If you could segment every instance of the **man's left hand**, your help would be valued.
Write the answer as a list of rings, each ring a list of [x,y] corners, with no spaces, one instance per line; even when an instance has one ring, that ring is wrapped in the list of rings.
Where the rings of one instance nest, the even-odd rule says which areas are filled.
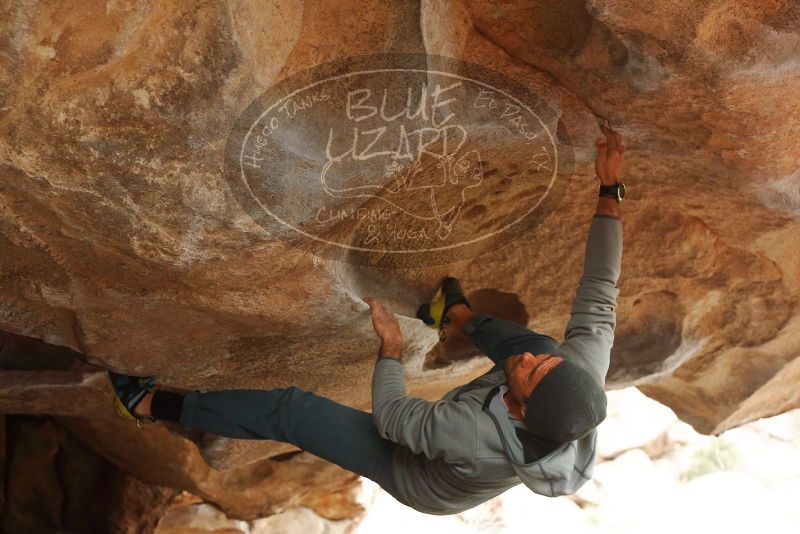
[[[373,327],[377,335],[381,340],[381,348],[379,353],[379,357],[390,357],[399,359],[403,343],[403,338],[398,321],[394,314],[388,309],[383,301],[369,298],[364,300],[370,307]]]

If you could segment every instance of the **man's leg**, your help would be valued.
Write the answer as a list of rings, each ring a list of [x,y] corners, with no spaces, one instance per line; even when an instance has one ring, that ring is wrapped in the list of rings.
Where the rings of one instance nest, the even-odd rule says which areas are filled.
[[[291,443],[308,452],[376,482],[391,494],[396,494],[391,461],[396,444],[381,437],[373,423],[371,414],[351,408],[295,387],[266,390],[235,390],[190,393],[183,398],[175,393],[157,391],[152,398],[151,410],[153,417],[176,421],[186,427],[225,437],[240,439],[267,439]]]
[[[487,315],[474,315],[470,309],[463,305],[457,305],[447,311],[450,322],[448,327],[467,336],[472,343],[496,364],[492,371],[501,368],[504,360],[510,356],[529,352],[534,355],[539,354],[552,354],[560,344],[555,339],[549,336],[535,332],[525,327],[507,320],[495,318]]]

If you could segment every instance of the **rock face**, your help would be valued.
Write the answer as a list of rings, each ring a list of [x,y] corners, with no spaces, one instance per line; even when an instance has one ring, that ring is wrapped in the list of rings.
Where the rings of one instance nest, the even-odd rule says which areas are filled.
[[[50,420],[26,416],[3,416],[3,448],[9,455],[0,465],[4,476],[4,484],[9,490],[0,508],[0,524],[4,533],[33,532],[151,532],[178,491],[174,489],[147,485],[119,469],[84,445],[78,442]]]
[[[625,180],[631,189],[624,206],[625,245],[616,341],[608,387],[636,385],[703,433],[714,433],[799,406],[800,286],[800,99],[800,4],[792,0],[720,0],[646,5],[630,0],[488,2],[483,0],[413,3],[314,1],[167,2],[87,1],[71,4],[6,2],[0,10],[0,328],[8,333],[0,378],[0,412],[50,415],[109,459],[146,482],[189,490],[237,517],[250,518],[302,503],[330,519],[353,516],[358,509],[347,496],[355,477],[291,447],[273,442],[249,443],[191,435],[158,424],[141,431],[114,417],[105,369],[156,377],[163,384],[180,389],[264,388],[296,385],[358,408],[369,409],[369,384],[376,345],[362,296],[387,298],[403,318],[410,393],[430,398],[488,368],[486,362],[437,347],[435,336],[413,319],[413,309],[442,275],[456,274],[484,309],[560,338],[578,280],[594,199],[593,166],[598,117],[607,117],[626,140]],[[507,244],[455,262],[409,265],[388,255],[377,268],[289,244],[283,236],[266,231],[236,195],[226,174],[226,141],[240,114],[270,87],[323,62],[374,52],[452,57],[487,67],[545,100],[556,123],[541,123],[575,156],[569,176],[560,176],[561,196],[544,219]],[[497,149],[483,175],[512,182],[496,196],[466,198],[462,213],[471,228],[491,227],[501,215],[527,205],[531,198],[514,190],[513,165],[519,151]],[[262,191],[303,204],[303,191]],[[312,133],[296,130],[293,140],[300,156]],[[291,168],[300,171],[315,164],[310,154]],[[63,354],[33,340],[70,349]],[[353,209],[353,198],[336,207]]]

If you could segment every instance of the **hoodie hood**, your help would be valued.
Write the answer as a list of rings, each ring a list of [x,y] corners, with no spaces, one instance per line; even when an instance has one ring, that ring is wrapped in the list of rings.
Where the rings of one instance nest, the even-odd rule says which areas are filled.
[[[501,384],[498,388],[496,394],[491,397],[489,401],[489,410],[497,424],[501,429],[501,434],[506,452],[510,460],[515,464],[524,465],[524,448],[522,443],[516,434],[517,420],[512,418],[505,403],[503,398],[508,389],[507,385]]]
[[[493,421],[501,439],[505,452],[514,471],[525,485],[536,493],[553,496],[572,494],[591,478],[595,455],[596,429],[577,440],[563,443],[548,454],[531,462],[525,462],[522,443],[516,433],[517,425],[524,429],[524,423],[510,418],[503,399],[503,393],[508,386],[503,383],[495,386],[488,393],[483,403],[483,410]]]

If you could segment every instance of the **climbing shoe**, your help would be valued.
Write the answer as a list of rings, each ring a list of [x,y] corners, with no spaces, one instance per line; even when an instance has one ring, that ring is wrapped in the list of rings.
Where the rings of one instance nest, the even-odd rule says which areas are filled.
[[[143,420],[155,421],[152,417],[142,417],[135,414],[134,411],[139,402],[144,398],[146,394],[152,390],[155,385],[155,380],[151,377],[136,377],[119,374],[109,371],[111,382],[115,393],[114,398],[114,407],[117,414],[123,418],[136,421],[138,425],[141,429]]]
[[[448,321],[446,314],[451,307],[457,304],[463,304],[470,308],[469,303],[464,295],[458,280],[452,277],[445,277],[432,301],[422,304],[417,311],[416,316],[431,328],[438,331],[440,339],[444,339],[444,330]]]

